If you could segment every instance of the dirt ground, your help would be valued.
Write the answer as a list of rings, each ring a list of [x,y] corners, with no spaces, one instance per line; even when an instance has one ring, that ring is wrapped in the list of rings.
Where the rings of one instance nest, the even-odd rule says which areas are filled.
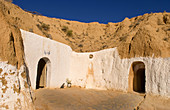
[[[135,94],[126,93],[104,90],[94,90],[90,89],[74,88],[68,88],[64,89],[40,89],[36,91],[35,92],[36,98],[35,102],[36,108],[36,110],[134,110],[138,105],[138,103],[142,102],[144,98],[145,97]]]
[[[170,99],[167,99],[159,97],[148,96],[138,94],[130,93],[125,93],[116,91],[106,90],[97,90],[78,88],[66,88],[64,89],[39,89],[35,91],[35,95],[36,97],[35,102],[36,110],[170,110]]]

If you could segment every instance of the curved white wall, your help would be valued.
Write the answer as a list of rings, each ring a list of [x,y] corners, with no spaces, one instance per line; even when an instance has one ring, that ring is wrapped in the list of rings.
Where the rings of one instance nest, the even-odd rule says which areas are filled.
[[[24,44],[24,48],[26,65],[28,66],[29,74],[31,82],[32,88],[34,89],[36,88],[36,84],[37,70],[38,63],[40,59],[45,57],[49,59],[51,63],[51,75],[49,87],[60,87],[65,81],[67,77],[68,79],[70,63],[70,58],[72,51],[70,47],[61,43],[57,42],[41,36],[37,35],[33,33],[27,32],[23,30],[21,30]]]
[[[145,84],[146,92],[146,93],[150,93],[152,94],[166,96],[170,97],[170,58],[158,58],[146,57],[142,57],[127,59],[120,59],[118,52],[116,48],[111,48],[113,49],[108,49],[96,52],[88,53],[77,53],[73,52],[72,55],[70,71],[70,77],[72,81],[73,85],[75,85],[88,88],[105,89],[114,89],[118,90],[127,91],[129,84],[128,86],[129,73],[131,65],[133,62],[140,61],[144,63],[145,65],[146,85]],[[95,80],[88,80],[87,76],[88,74],[88,69],[91,64],[93,65],[94,78],[90,78]],[[89,59],[89,54],[93,54],[93,59]],[[89,87],[89,82],[91,82],[91,84]]]
[[[29,71],[32,87],[35,88],[36,84],[36,78],[38,61],[42,58],[45,57],[49,58],[51,62],[51,74],[50,87],[60,87],[66,80],[68,78],[71,80],[73,85],[87,88],[104,89],[114,89],[118,90],[127,91],[128,89],[128,81],[130,68],[132,63],[136,61],[140,61],[145,64],[146,84],[146,93],[148,93],[165,96],[170,97],[170,58],[160,58],[146,57],[142,57],[127,59],[120,59],[117,48],[108,49],[96,52],[84,53],[79,53],[73,52],[69,46],[60,43],[40,36],[32,33],[21,30],[24,43],[25,58]],[[91,60],[89,57],[92,53],[93,57]]]

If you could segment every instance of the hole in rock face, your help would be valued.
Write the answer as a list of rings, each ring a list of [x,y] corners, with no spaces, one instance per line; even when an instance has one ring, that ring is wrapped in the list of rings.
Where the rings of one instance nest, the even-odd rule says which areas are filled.
[[[91,60],[93,58],[93,54],[90,54],[89,57]]]
[[[10,14],[10,11],[8,9],[8,14]]]

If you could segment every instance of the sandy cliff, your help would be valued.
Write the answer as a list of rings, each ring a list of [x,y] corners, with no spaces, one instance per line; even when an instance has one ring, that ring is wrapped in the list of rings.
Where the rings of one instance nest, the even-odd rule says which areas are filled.
[[[17,6],[13,4],[5,2],[3,5],[3,10],[2,10],[5,14],[5,18],[9,20],[11,24],[17,27],[25,30],[30,31],[35,33],[69,45],[74,51],[79,52],[89,52],[96,51],[109,48],[118,47],[119,53],[122,58],[129,58],[137,56],[142,56],[169,57],[170,53],[170,13],[165,12],[163,13],[154,13],[146,14],[129,19],[130,18],[125,18],[122,22],[116,23],[100,24],[96,22],[90,23],[83,23],[75,21],[71,21],[53,18],[50,18],[30,13],[31,12],[26,12]]]
[[[17,26],[11,22],[10,21],[6,15],[6,8],[5,3],[7,2],[1,1],[0,2],[0,50],[0,99],[1,97],[0,104],[0,109],[12,109],[10,110],[19,109],[33,109],[31,105],[32,105],[32,102],[30,88],[29,89],[30,84],[29,84],[26,71],[26,67],[24,64],[24,50],[23,43],[20,30],[18,26]]]
[[[170,13],[165,12],[163,13],[153,13],[147,14],[129,19],[130,18],[125,18],[122,22],[116,23],[100,24],[96,22],[90,23],[83,23],[76,21],[71,21],[53,18],[49,18],[41,15],[33,14],[30,12],[22,10],[21,8],[9,2],[5,2],[4,0],[0,0],[0,62],[0,83],[2,87],[0,92],[1,96],[0,108],[23,108],[21,109],[27,108],[31,101],[31,91],[29,87],[29,83],[26,72],[26,67],[24,61],[24,49],[20,29],[26,30],[59,42],[69,45],[74,51],[79,52],[92,52],[102,50],[104,49],[117,47],[119,54],[121,58],[146,57],[164,57],[162,58],[170,57]],[[10,103],[12,101],[15,103]]]

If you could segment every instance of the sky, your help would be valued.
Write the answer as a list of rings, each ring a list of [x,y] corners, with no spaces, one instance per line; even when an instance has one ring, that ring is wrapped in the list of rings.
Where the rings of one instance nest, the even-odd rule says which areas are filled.
[[[162,12],[167,11],[165,12],[170,12],[170,0],[13,0],[13,3],[19,6],[23,9],[25,9],[29,11],[35,11],[45,16],[59,18],[69,20],[84,22],[88,23],[91,22],[97,22],[107,24],[108,22],[112,22],[117,23],[115,22],[120,22],[126,17],[131,18],[137,16],[142,15],[146,13]]]

